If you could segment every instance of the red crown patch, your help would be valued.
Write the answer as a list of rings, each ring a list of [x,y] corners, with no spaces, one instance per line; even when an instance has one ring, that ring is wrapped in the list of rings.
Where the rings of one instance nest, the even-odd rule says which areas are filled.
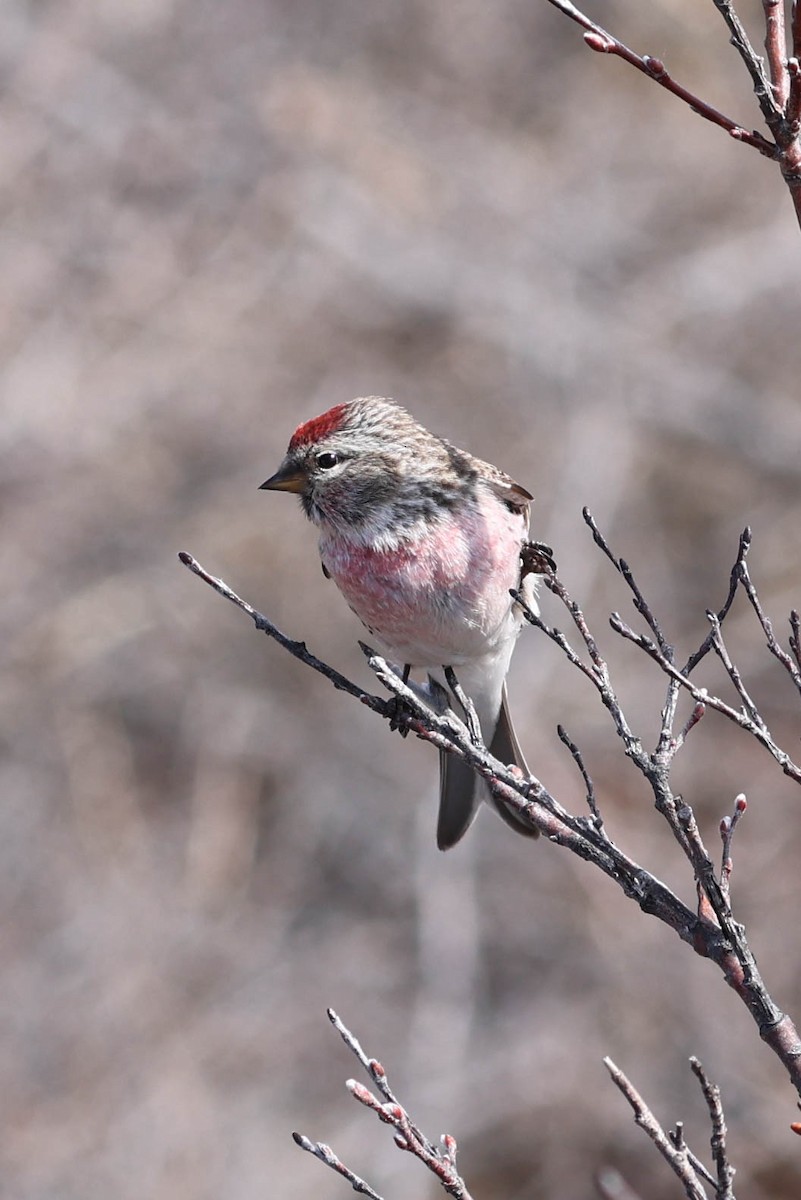
[[[294,450],[301,446],[316,443],[328,435],[335,432],[341,427],[348,404],[343,403],[333,407],[326,412],[300,425],[293,434],[289,444],[289,451]]]

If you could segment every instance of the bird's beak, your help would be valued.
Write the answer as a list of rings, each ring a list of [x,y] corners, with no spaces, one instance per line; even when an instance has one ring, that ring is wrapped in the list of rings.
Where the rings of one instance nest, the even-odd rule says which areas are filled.
[[[275,474],[268,479],[261,485],[259,490],[273,490],[300,493],[305,489],[307,482],[307,476],[305,472],[292,464],[284,463]]]

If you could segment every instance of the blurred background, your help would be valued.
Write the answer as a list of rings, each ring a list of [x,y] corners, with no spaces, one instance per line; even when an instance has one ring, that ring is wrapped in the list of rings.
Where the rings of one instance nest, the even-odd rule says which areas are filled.
[[[607,628],[612,608],[635,620],[629,598],[581,522],[585,504],[627,560],[682,655],[706,635],[705,609],[723,602],[741,527],[754,525],[751,571],[779,628],[799,599],[801,240],[777,171],[618,62],[587,52],[578,30],[542,0],[364,3],[353,0],[5,0],[0,8],[0,359],[3,573],[0,795],[0,1011],[3,1192],[23,1199],[345,1197],[347,1185],[292,1145],[292,1128],[328,1142],[385,1196],[436,1196],[437,1185],[343,1089],[357,1067],[324,1016],[330,1004],[355,1031],[430,1137],[454,1133],[472,1193],[511,1200],[592,1197],[594,1172],[613,1164],[650,1200],[680,1190],[604,1074],[604,1053],[628,1072],[666,1125],[683,1117],[691,1145],[705,1156],[709,1124],[686,1058],[697,1053],[724,1091],[739,1192],[757,1200],[799,1195],[801,1154],[787,1127],[797,1114],[785,1073],[720,975],[597,874],[556,847],[517,839],[487,811],[453,853],[435,851],[436,753],[400,738],[284,653],[176,562],[184,548],[323,657],[367,684],[355,619],[319,570],[314,533],[290,498],[257,492],[300,421],[357,394],[393,395],[433,430],[505,468],[536,494],[534,533],[553,545],[563,579],[583,603],[638,733],[652,743],[664,692],[661,677]],[[799,796],[764,752],[710,714],[679,757],[675,777],[710,843],[739,790],[750,797],[735,849],[734,900],[775,1000],[801,1015]],[[510,683],[519,732],[535,772],[576,812],[585,804],[580,780],[554,730],[561,721],[584,751],[612,837],[693,904],[694,883],[589,689],[540,634],[524,633]],[[758,120],[748,80],[710,3],[615,0],[592,9],[615,32],[749,128]],[[770,660],[753,617],[739,601],[728,626],[731,647],[779,742],[797,749],[798,718],[789,681]],[[742,15],[760,41],[761,5],[744,1]],[[702,681],[726,687],[711,663]]]

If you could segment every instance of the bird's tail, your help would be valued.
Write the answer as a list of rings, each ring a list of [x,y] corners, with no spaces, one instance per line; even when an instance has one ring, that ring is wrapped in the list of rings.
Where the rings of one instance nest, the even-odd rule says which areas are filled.
[[[442,850],[450,849],[462,838],[473,821],[482,799],[488,801],[510,827],[524,836],[537,837],[539,831],[525,823],[517,813],[492,794],[487,785],[463,759],[446,751],[440,751],[440,802],[437,833],[437,845]],[[502,762],[516,764],[526,776],[530,773],[515,733],[509,712],[505,682],[496,726],[489,748],[491,754]]]

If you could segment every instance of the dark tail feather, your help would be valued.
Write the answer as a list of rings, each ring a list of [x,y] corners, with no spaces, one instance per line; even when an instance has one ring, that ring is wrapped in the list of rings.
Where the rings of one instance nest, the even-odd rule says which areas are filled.
[[[450,849],[462,838],[474,819],[482,797],[482,782],[471,766],[462,759],[446,751],[440,751],[440,798],[437,831],[437,845],[440,850]]]
[[[437,844],[439,849],[446,850],[455,845],[464,835],[474,819],[482,798],[489,800],[506,823],[517,832],[525,836],[537,838],[539,831],[525,823],[513,810],[489,794],[486,784],[463,759],[447,752],[440,751],[440,801],[437,831]],[[504,683],[501,707],[495,732],[489,749],[491,753],[503,763],[515,763],[528,776],[529,771],[514,731],[508,709],[506,688]]]
[[[497,726],[489,749],[492,755],[505,764],[515,763],[527,777],[530,772],[515,733],[509,712],[506,687],[504,682],[501,707]],[[525,836],[535,838],[539,836],[539,830],[526,823],[517,813],[492,795],[491,801],[502,818],[512,829]]]

